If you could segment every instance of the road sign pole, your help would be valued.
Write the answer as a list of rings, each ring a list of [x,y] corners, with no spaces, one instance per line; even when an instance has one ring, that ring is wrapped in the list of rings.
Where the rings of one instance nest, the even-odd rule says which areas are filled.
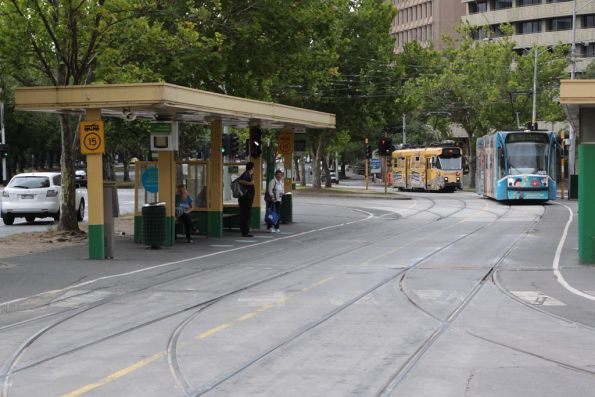
[[[387,158],[388,157],[384,156],[384,162],[383,166],[384,172],[384,193],[387,194]]]
[[[369,174],[368,176],[369,168],[369,160],[366,155],[365,164],[365,190],[368,190],[368,182]],[[368,142],[368,138],[365,138],[365,143],[367,148]]]

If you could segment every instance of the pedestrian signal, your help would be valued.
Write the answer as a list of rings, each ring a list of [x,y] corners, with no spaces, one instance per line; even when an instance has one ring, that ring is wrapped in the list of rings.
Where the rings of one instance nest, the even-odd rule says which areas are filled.
[[[258,127],[254,127],[250,129],[250,156],[253,158],[257,158],[261,156],[262,150],[262,130]]]
[[[366,144],[366,157],[367,159],[371,159],[372,157],[372,146],[368,144],[367,146]]]

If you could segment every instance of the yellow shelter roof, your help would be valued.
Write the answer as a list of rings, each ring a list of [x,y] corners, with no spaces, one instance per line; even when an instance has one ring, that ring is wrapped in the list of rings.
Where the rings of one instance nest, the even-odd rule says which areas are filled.
[[[17,88],[15,93],[16,109],[23,111],[54,112],[82,112],[86,109],[101,109],[102,116],[107,117],[162,119],[173,119],[181,121],[207,124],[216,119],[222,119],[225,125],[245,128],[255,123],[264,128],[279,128],[287,126],[298,128],[335,128],[335,115],[291,106],[236,97],[174,85],[163,82],[147,83],[103,85],[28,87]]]

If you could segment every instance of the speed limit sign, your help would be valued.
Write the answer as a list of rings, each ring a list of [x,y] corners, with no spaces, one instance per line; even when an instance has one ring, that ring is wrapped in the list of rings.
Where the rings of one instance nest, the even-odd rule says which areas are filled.
[[[80,123],[80,150],[82,154],[103,154],[105,149],[104,134],[104,125],[103,121],[85,121]]]

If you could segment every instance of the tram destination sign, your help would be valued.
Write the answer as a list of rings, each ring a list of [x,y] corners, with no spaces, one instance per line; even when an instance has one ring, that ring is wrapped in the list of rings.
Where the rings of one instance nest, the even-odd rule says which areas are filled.
[[[548,143],[548,138],[547,134],[543,133],[537,133],[533,132],[527,133],[522,132],[520,133],[515,132],[507,135],[506,138],[506,143],[526,142],[541,143]]]

